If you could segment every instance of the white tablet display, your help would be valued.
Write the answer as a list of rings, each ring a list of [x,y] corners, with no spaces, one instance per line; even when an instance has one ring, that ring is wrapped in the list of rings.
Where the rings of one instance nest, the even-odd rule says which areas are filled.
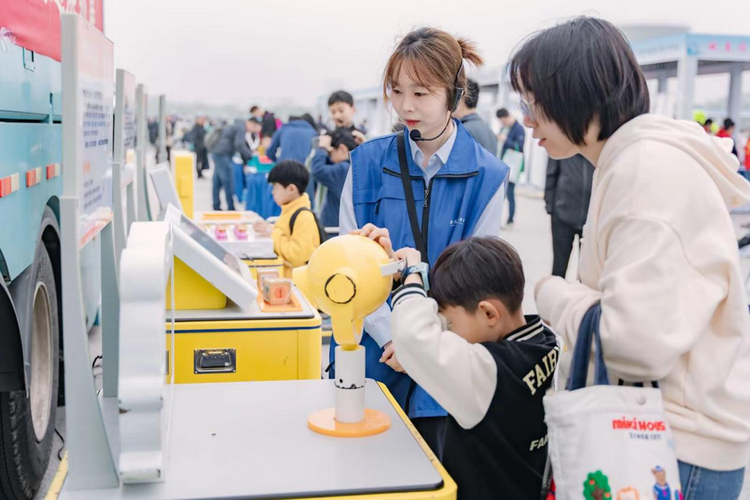
[[[149,173],[157,195],[162,211],[166,210],[169,205],[173,205],[182,211],[182,205],[171,173],[169,164],[165,162],[157,165],[151,169]],[[157,213],[153,209],[152,214]]]
[[[208,235],[197,225],[173,205],[169,205],[166,210],[164,220],[175,226],[174,254],[181,260],[218,289],[239,306],[246,307],[257,297],[257,291],[256,286],[248,267],[235,255]]]

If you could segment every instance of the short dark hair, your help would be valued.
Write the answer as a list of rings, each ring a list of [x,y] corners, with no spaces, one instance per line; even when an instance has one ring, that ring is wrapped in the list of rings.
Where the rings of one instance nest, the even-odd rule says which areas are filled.
[[[707,118],[704,123],[704,126],[709,126],[713,124],[713,120],[711,118]]]
[[[533,94],[535,108],[539,114],[557,124],[570,141],[579,146],[585,145],[584,137],[593,121],[597,120],[600,127],[598,140],[606,140],[622,125],[635,117],[649,112],[650,102],[645,78],[625,36],[612,24],[604,20],[583,16],[534,34],[512,57],[509,66],[511,86],[517,92],[525,91]]]
[[[431,273],[431,294],[440,307],[459,306],[470,312],[474,312],[480,302],[489,298],[497,298],[503,303],[510,313],[515,313],[520,309],[523,301],[525,281],[522,263],[518,254],[511,245],[497,237],[472,237],[466,240],[453,244],[441,253]]]
[[[252,105],[249,111],[250,113],[254,113],[255,111],[260,110],[259,106],[255,105]]]
[[[726,118],[723,123],[723,126],[725,130],[735,126],[735,122],[730,118]]]
[[[331,132],[331,146],[334,148],[338,148],[342,143],[346,146],[349,151],[351,151],[356,148],[358,144],[355,139],[350,130],[340,127]]]
[[[311,125],[316,131],[318,127],[313,118],[309,113],[305,113],[299,116],[290,116],[289,122],[296,120],[304,121]]]
[[[294,160],[282,160],[273,167],[269,173],[268,178],[268,184],[278,183],[285,187],[294,184],[297,188],[300,194],[304,193],[308,185],[310,177],[309,173],[304,165]]]
[[[471,79],[467,79],[467,92],[464,98],[464,102],[468,108],[473,109],[477,107],[480,90],[480,88],[477,82]]]
[[[511,115],[510,114],[506,108],[499,108],[496,113],[496,117],[500,119],[501,118],[509,117]]]
[[[328,100],[328,105],[329,107],[339,102],[347,104],[351,106],[354,106],[353,96],[349,93],[343,90],[339,90],[331,94]]]

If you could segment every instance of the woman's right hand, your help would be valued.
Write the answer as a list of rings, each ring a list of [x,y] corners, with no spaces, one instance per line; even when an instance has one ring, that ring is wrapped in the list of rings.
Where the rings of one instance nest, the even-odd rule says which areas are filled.
[[[370,223],[368,223],[360,229],[352,231],[350,234],[355,234],[367,237],[381,245],[386,251],[390,258],[394,258],[394,254],[388,228],[380,228]]]

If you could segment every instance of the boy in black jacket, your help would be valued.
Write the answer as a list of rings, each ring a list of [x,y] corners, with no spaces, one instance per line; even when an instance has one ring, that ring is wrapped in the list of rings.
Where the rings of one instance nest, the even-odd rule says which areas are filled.
[[[444,437],[444,465],[458,485],[458,498],[462,500],[511,499],[539,499],[547,451],[547,436],[542,397],[551,385],[560,350],[554,333],[544,325],[538,316],[524,316],[521,309],[524,289],[524,275],[520,257],[510,245],[496,237],[475,237],[453,245],[440,254],[431,275],[433,299],[428,298],[422,278],[416,267],[422,262],[419,252],[409,248],[399,250],[393,256],[406,261],[404,284],[393,295],[392,334],[398,360],[405,371],[449,412]],[[378,240],[389,251],[390,242],[384,230],[368,231],[366,226],[361,233]]]

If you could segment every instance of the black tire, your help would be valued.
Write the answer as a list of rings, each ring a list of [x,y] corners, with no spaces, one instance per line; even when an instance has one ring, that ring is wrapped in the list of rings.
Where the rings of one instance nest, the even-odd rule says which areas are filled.
[[[41,440],[37,439],[32,418],[31,399],[26,397],[26,391],[17,391],[0,394],[0,500],[31,500],[39,489],[49,463],[55,426],[59,368],[59,339],[60,331],[57,294],[52,263],[44,245],[40,242],[37,252],[38,261],[33,282],[36,291],[38,285],[43,285],[46,289],[46,297],[38,299],[47,301],[50,336],[50,368],[52,372],[49,410],[45,433]],[[32,292],[32,302],[37,294]],[[33,381],[28,380],[30,388]]]

